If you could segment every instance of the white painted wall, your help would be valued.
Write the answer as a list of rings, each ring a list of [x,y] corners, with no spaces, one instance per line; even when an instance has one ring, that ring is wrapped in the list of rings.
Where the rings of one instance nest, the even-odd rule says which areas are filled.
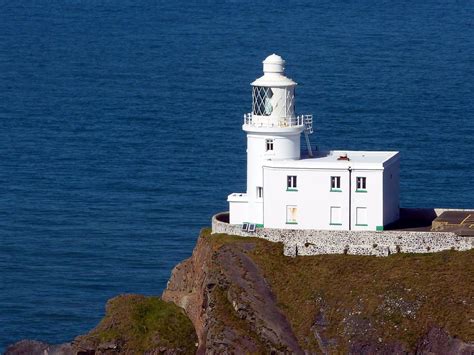
[[[246,194],[240,193],[234,193],[229,195],[227,200],[229,203],[229,224],[241,224],[248,221],[248,203]]]
[[[376,226],[383,226],[383,170],[358,170],[352,170],[351,179],[351,230],[376,230]],[[360,224],[357,219],[357,208],[366,208],[367,216],[367,221],[366,226]],[[357,177],[366,177],[366,192],[357,192],[356,183]]]
[[[347,170],[311,169],[291,169],[264,167],[264,227],[269,228],[294,229],[329,229],[338,230],[349,229],[349,208],[348,197],[349,182]],[[298,206],[297,224],[287,224],[286,210],[288,205]],[[341,208],[341,225],[331,225],[330,216],[331,206]],[[341,192],[331,192],[330,176],[341,176]],[[297,175],[297,191],[287,191],[287,175]]]
[[[349,230],[349,224],[351,230],[376,230],[378,226],[384,226],[383,177],[383,170],[352,170],[351,175],[347,169],[308,169],[263,167],[264,188],[263,221],[265,228],[298,229]],[[297,206],[297,224],[287,224],[287,206]],[[287,191],[287,175],[297,175],[297,191]],[[356,192],[356,180],[358,176],[366,177],[367,185],[366,192]],[[331,176],[341,176],[341,192],[331,191]],[[338,221],[331,221],[331,207],[339,207],[341,216],[340,225],[333,224]],[[357,208],[366,208],[366,221],[362,224],[358,221]],[[393,201],[391,201],[391,213],[395,213]],[[351,178],[351,186],[349,192],[349,174]],[[389,189],[395,191],[395,186]],[[392,178],[394,185],[396,181]]]
[[[263,224],[263,200],[257,197],[257,187],[263,187],[264,185],[262,168],[266,160],[300,159],[300,142],[301,128],[290,130],[288,134],[279,134],[271,132],[263,128],[254,128],[247,133],[247,185],[248,213],[249,219],[247,222],[258,224]],[[266,151],[266,139],[273,139],[273,151]]]

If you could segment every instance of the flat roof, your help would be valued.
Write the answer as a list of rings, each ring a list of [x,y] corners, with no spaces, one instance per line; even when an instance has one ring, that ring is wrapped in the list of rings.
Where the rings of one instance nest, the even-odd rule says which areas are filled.
[[[264,167],[277,168],[315,169],[346,169],[350,167],[353,169],[374,169],[372,170],[382,169],[399,159],[399,152],[395,151],[353,151],[336,150],[332,151],[326,151],[316,152],[314,157],[310,158],[305,158],[298,160],[268,160],[264,162]]]

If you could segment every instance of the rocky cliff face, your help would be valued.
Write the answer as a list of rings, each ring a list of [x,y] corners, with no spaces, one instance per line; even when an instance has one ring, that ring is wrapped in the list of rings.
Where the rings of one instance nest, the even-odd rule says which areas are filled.
[[[384,261],[374,257],[324,256],[290,258],[281,256],[282,246],[253,238],[238,238],[221,235],[211,236],[205,231],[201,236],[191,257],[175,267],[162,298],[184,308],[194,325],[199,339],[198,353],[337,353],[344,352],[362,354],[382,353],[453,354],[474,354],[474,334],[473,293],[471,267],[466,263],[474,254],[448,254],[444,256],[400,257],[384,267]],[[364,283],[363,275],[374,272],[374,267],[378,273],[372,281],[377,284],[379,278],[392,278],[390,282],[374,285],[343,285],[336,281],[337,276],[343,281],[350,275]],[[469,277],[455,290],[439,272],[454,273],[466,266],[470,269],[461,275]],[[411,279],[412,274],[402,275],[405,269],[413,268],[417,264],[419,277],[438,279],[439,284],[427,282],[426,290],[411,283],[420,283],[417,278]],[[437,290],[451,286],[452,298],[438,304],[438,309],[429,310],[432,304],[443,301],[435,297],[442,297],[446,294]],[[434,275],[427,277],[422,262]],[[451,260],[457,256],[461,257],[461,261]],[[446,312],[455,312],[450,316],[446,316]],[[336,282],[327,282],[331,277]],[[451,306],[460,303],[460,307]]]

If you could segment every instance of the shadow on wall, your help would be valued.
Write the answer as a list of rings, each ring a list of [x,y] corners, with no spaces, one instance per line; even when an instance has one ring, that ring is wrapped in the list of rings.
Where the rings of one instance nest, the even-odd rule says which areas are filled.
[[[229,223],[229,212],[222,212],[218,214],[214,217],[220,222],[227,223]]]
[[[438,215],[434,208],[400,208],[400,219],[397,221],[385,227],[386,230],[402,230],[406,229],[415,230],[431,230],[432,222]]]

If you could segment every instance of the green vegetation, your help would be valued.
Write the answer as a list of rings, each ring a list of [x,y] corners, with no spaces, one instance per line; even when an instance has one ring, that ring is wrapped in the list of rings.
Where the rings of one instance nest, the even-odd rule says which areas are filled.
[[[368,256],[338,255],[303,256],[292,258],[283,256],[282,244],[269,242],[256,238],[242,238],[220,234],[211,236],[205,229],[201,235],[212,243],[214,250],[227,243],[255,243],[255,248],[247,252],[260,267],[277,298],[280,308],[286,315],[301,345],[308,350],[319,350],[312,328],[316,319],[324,319],[318,331],[325,339],[334,339],[337,344],[348,344],[348,340],[373,340],[385,343],[396,341],[402,342],[410,349],[433,325],[443,328],[452,335],[466,341],[472,341],[474,337],[474,250],[463,252],[450,251],[430,254],[398,254],[383,258]],[[333,351],[346,351],[339,347]]]
[[[195,354],[197,339],[193,325],[182,309],[171,303],[166,302],[157,297],[148,297],[137,295],[121,295],[108,301],[105,316],[95,329],[88,334],[80,338],[80,342],[88,342],[100,347],[100,344],[109,343],[117,344],[123,352],[131,351],[141,353],[162,348],[171,349],[179,349],[184,353]]]

